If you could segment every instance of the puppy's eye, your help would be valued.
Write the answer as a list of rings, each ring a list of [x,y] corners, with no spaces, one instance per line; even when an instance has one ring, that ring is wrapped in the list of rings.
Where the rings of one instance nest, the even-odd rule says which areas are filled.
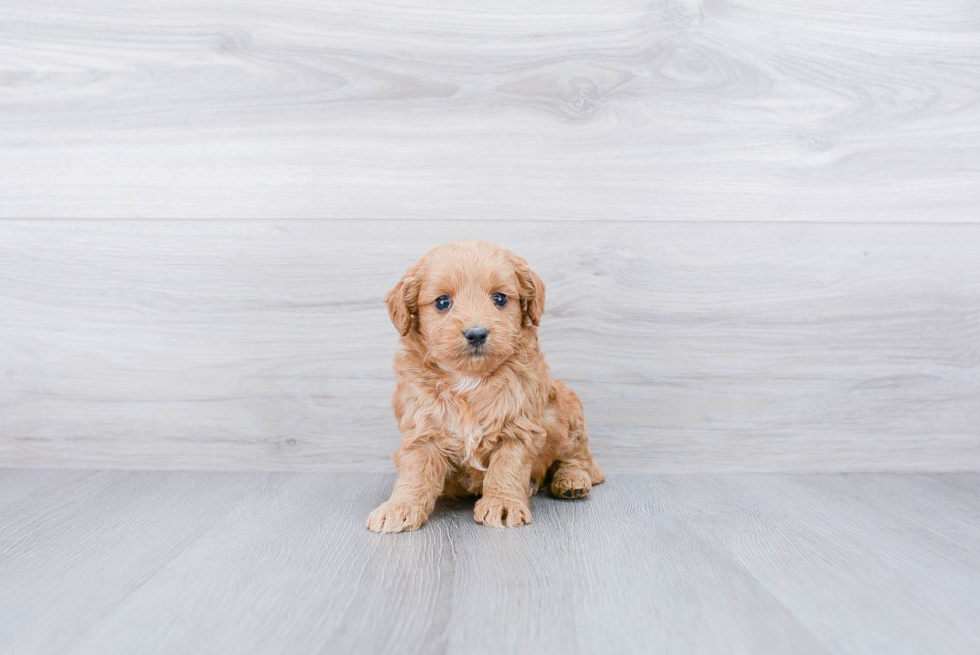
[[[436,299],[434,304],[436,309],[441,312],[448,310],[452,304],[451,298],[447,295],[442,295]]]
[[[505,294],[499,293],[494,293],[492,298],[495,305],[498,307],[502,308],[506,306],[508,298]]]

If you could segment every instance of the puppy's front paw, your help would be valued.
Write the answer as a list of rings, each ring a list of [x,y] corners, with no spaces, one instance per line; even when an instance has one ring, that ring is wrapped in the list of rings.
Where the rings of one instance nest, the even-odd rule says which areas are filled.
[[[373,532],[390,533],[418,530],[427,518],[424,508],[414,504],[388,500],[370,514],[367,521],[367,528]]]
[[[516,500],[492,496],[484,496],[477,501],[475,506],[474,517],[476,521],[490,527],[500,528],[505,527],[517,527],[531,523],[531,512],[526,504]]]

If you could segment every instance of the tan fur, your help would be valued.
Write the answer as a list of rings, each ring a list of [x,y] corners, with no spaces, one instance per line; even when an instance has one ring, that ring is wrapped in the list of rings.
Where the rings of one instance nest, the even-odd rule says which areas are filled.
[[[386,298],[392,322],[403,337],[393,363],[397,381],[392,403],[402,436],[401,444],[393,456],[399,475],[390,498],[370,515],[366,527],[377,532],[395,532],[418,529],[427,519],[438,497],[482,494],[475,507],[475,520],[491,527],[515,527],[531,522],[529,497],[550,480],[551,493],[562,499],[584,496],[605,477],[589,451],[582,406],[575,393],[551,377],[538,345],[537,330],[544,308],[545,286],[523,259],[489,242],[463,240],[437,247],[413,265]],[[482,350],[476,353],[464,336],[463,331],[474,326],[484,326],[490,334]],[[433,303],[443,294],[452,298],[452,306],[442,313]],[[493,293],[504,293],[509,299],[503,308],[493,303]]]

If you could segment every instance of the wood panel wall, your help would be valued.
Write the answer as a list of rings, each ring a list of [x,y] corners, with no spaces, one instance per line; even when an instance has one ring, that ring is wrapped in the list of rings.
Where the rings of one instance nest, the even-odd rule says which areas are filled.
[[[388,470],[397,435],[388,404],[395,336],[380,299],[410,263],[436,244],[465,236],[494,240],[527,257],[550,289],[541,342],[554,371],[582,395],[597,455],[610,470],[977,470],[980,460],[980,7],[975,2],[696,2],[347,2],[35,2],[0,0],[0,465],[215,469]]]

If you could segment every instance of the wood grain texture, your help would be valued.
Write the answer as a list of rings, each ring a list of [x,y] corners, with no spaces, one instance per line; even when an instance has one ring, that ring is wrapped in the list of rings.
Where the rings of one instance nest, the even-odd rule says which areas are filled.
[[[515,530],[492,530],[472,522],[472,500],[443,503],[420,532],[380,536],[363,529],[365,515],[388,494],[394,476],[374,474],[171,474],[156,472],[97,472],[81,480],[64,470],[61,484],[50,472],[40,472],[36,490],[13,505],[0,496],[0,596],[2,645],[8,652],[85,653],[397,652],[401,653],[680,652],[719,653],[974,653],[980,645],[976,621],[980,592],[978,475],[622,475],[612,476],[585,501],[560,501],[540,494],[533,499],[534,523]]]
[[[381,299],[409,264],[435,244],[464,236],[494,239],[526,256],[549,286],[541,343],[555,374],[582,395],[595,450],[603,465],[620,470],[977,470],[980,466],[980,259],[980,226],[645,223],[493,223],[477,226],[456,222],[134,222],[10,221],[0,224],[0,409],[0,460],[7,465],[148,468],[387,471],[398,436],[390,409],[391,359],[398,340]]]
[[[843,476],[669,477],[665,486],[697,518],[701,527],[726,544],[728,552],[809,629],[818,635],[831,652],[878,652],[894,648],[896,643],[909,652],[967,652],[980,648],[980,570],[975,528],[944,526],[936,531],[934,515],[951,516],[960,523],[964,517],[962,506],[951,511],[942,499],[950,494],[939,476],[926,482],[891,479],[891,486],[911,487],[929,508],[921,515],[900,500],[904,494],[885,496],[875,476]],[[971,488],[954,494],[972,518],[978,507],[977,479],[967,482]],[[900,601],[882,589],[896,588],[915,589],[914,595]]]
[[[153,576],[237,503],[249,487],[257,485],[265,476],[253,474],[214,474],[209,476],[156,472],[98,474],[80,476],[74,472],[60,472],[61,479],[0,508],[0,651],[12,653],[59,652],[89,626]],[[2,477],[15,474],[2,470]]]
[[[0,216],[118,218],[552,219],[906,221],[977,221],[980,192],[980,5],[970,0],[865,1],[825,0],[811,2],[655,0],[504,2],[445,1],[365,3],[294,0],[272,3],[93,0],[81,6],[65,0],[1,0],[0,27]]]

